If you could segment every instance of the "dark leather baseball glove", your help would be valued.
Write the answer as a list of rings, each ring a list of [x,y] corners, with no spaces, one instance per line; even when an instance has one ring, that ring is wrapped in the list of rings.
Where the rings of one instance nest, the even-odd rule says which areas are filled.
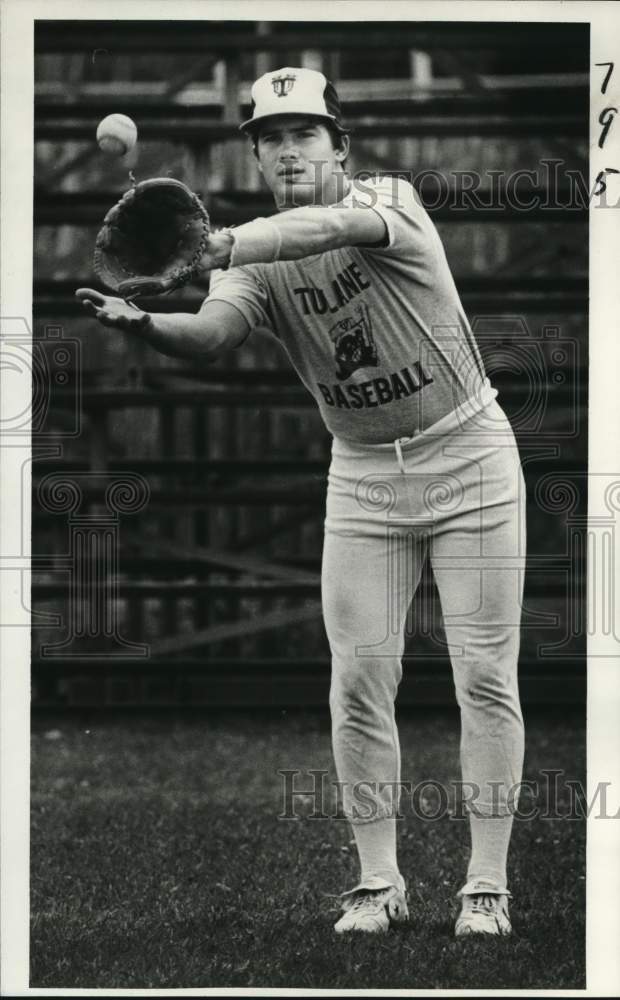
[[[136,183],[106,215],[95,243],[94,266],[95,272],[103,284],[123,298],[161,294],[188,282],[197,271],[206,249],[210,230],[209,216],[200,198],[183,183],[171,178],[155,178]]]

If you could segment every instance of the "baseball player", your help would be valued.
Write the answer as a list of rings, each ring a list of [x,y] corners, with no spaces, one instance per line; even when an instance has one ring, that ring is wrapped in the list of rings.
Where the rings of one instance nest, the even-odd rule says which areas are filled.
[[[203,266],[212,273],[210,292],[197,314],[148,314],[120,299],[82,288],[75,293],[102,324],[135,333],[166,355],[208,361],[243,343],[257,327],[267,327],[280,339],[305,385],[314,396],[333,442],[327,494],[322,580],[324,620],[332,654],[331,710],[334,754],[345,810],[354,832],[361,868],[358,885],[342,895],[343,911],[335,931],[382,932],[408,918],[405,881],[397,861],[396,826],[401,788],[399,743],[394,714],[408,610],[428,557],[437,583],[462,724],[461,753],[463,788],[468,804],[471,852],[456,928],[456,936],[510,934],[506,864],[514,810],[511,796],[521,777],[524,732],[516,682],[524,557],[524,488],[519,456],[512,430],[495,397],[457,293],[438,234],[410,183],[390,177],[353,182],[344,170],[350,143],[336,91],[320,71],[287,67],[261,76],[252,87],[252,117],[239,127],[250,137],[258,165],[280,212],[210,236]]]

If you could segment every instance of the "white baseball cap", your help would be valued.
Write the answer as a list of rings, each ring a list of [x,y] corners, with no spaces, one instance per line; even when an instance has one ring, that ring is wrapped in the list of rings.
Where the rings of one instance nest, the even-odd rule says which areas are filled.
[[[341,132],[347,131],[343,126],[340,103],[334,86],[321,72],[307,68],[295,67],[286,67],[263,74],[251,87],[252,109],[252,117],[240,125],[241,130],[251,133],[255,126],[263,120],[276,115],[289,114],[308,115],[326,120]]]

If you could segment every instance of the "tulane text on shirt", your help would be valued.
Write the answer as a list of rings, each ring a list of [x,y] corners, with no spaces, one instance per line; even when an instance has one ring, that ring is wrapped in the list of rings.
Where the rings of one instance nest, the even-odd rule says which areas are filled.
[[[304,315],[334,313],[349,302],[356,295],[370,287],[370,283],[362,273],[356,263],[351,262],[330,282],[329,290],[323,290],[317,287],[307,286],[298,287],[293,289],[294,294],[300,299]]]
[[[419,362],[414,362],[410,368],[406,367],[385,377],[378,377],[364,382],[341,385],[335,384],[330,386],[319,382],[317,385],[327,405],[347,409],[359,409],[383,405],[412,395],[433,382],[433,378],[426,373]]]

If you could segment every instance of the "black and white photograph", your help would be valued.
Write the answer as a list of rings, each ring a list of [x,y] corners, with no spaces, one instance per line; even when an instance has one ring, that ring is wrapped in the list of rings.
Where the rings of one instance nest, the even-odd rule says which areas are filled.
[[[620,553],[620,404],[617,398],[620,169],[620,17],[613,4],[394,2],[385,15],[371,3],[52,3],[3,1],[1,417],[3,792],[3,995],[259,991],[544,992],[617,995],[620,803],[618,560]]]

